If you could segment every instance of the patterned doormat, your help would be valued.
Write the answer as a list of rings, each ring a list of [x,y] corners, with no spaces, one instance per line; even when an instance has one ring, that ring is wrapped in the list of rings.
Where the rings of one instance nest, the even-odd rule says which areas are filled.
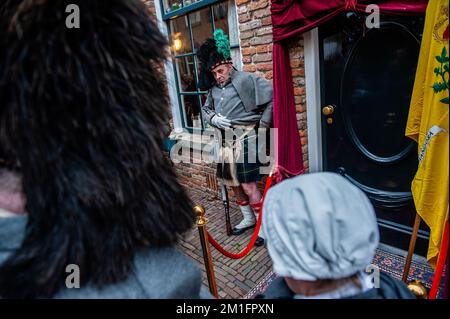
[[[406,258],[402,255],[383,249],[377,248],[372,264],[378,267],[383,272],[401,281]],[[426,262],[424,258],[415,256],[412,261],[411,264],[408,280],[412,280],[416,279],[421,281],[429,291],[431,287],[434,276],[434,271]],[[264,293],[264,292],[273,280],[277,278],[276,274],[270,272],[252,289],[244,296],[244,299],[252,299],[259,294]],[[439,291],[438,298],[442,296],[443,280]],[[443,279],[445,276],[445,270],[442,277]]]

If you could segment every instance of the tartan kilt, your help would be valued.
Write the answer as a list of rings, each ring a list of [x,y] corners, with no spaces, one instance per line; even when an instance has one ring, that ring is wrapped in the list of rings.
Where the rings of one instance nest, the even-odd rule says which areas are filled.
[[[221,179],[232,180],[231,172],[231,165],[236,165],[236,173],[239,183],[245,183],[256,182],[261,180],[260,170],[261,164],[255,155],[253,155],[253,161],[254,162],[250,163],[249,158],[249,153],[254,152],[258,150],[257,139],[256,135],[251,135],[245,137],[243,141],[243,151],[241,155],[242,156],[237,163],[218,163],[217,166],[216,176]],[[253,148],[249,148],[249,141],[256,143],[256,146],[253,146]],[[255,164],[254,159],[257,159]]]

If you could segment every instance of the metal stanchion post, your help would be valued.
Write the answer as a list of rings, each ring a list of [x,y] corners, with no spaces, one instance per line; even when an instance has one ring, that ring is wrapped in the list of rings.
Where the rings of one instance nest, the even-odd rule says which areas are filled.
[[[194,206],[194,210],[197,216],[197,225],[199,232],[201,245],[202,247],[203,255],[207,276],[209,287],[211,293],[214,297],[218,298],[217,288],[216,284],[212,259],[209,247],[209,242],[207,234],[207,230],[206,227],[207,221],[205,217],[205,209],[200,205]]]

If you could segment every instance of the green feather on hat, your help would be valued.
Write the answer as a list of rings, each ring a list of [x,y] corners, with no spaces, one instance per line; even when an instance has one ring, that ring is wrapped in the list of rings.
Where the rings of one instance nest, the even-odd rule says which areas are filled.
[[[230,46],[228,38],[222,29],[219,29],[215,30],[213,35],[216,42],[217,50],[220,54],[222,54],[225,59],[229,59],[231,55],[230,52]]]

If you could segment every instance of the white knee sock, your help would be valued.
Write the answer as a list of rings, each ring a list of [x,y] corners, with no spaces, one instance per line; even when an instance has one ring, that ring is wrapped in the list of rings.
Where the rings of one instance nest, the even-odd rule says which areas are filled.
[[[236,224],[235,228],[240,229],[252,226],[256,224],[256,219],[253,212],[252,208],[248,205],[244,205],[246,206],[239,206],[240,209],[243,216],[243,220],[237,225]]]

